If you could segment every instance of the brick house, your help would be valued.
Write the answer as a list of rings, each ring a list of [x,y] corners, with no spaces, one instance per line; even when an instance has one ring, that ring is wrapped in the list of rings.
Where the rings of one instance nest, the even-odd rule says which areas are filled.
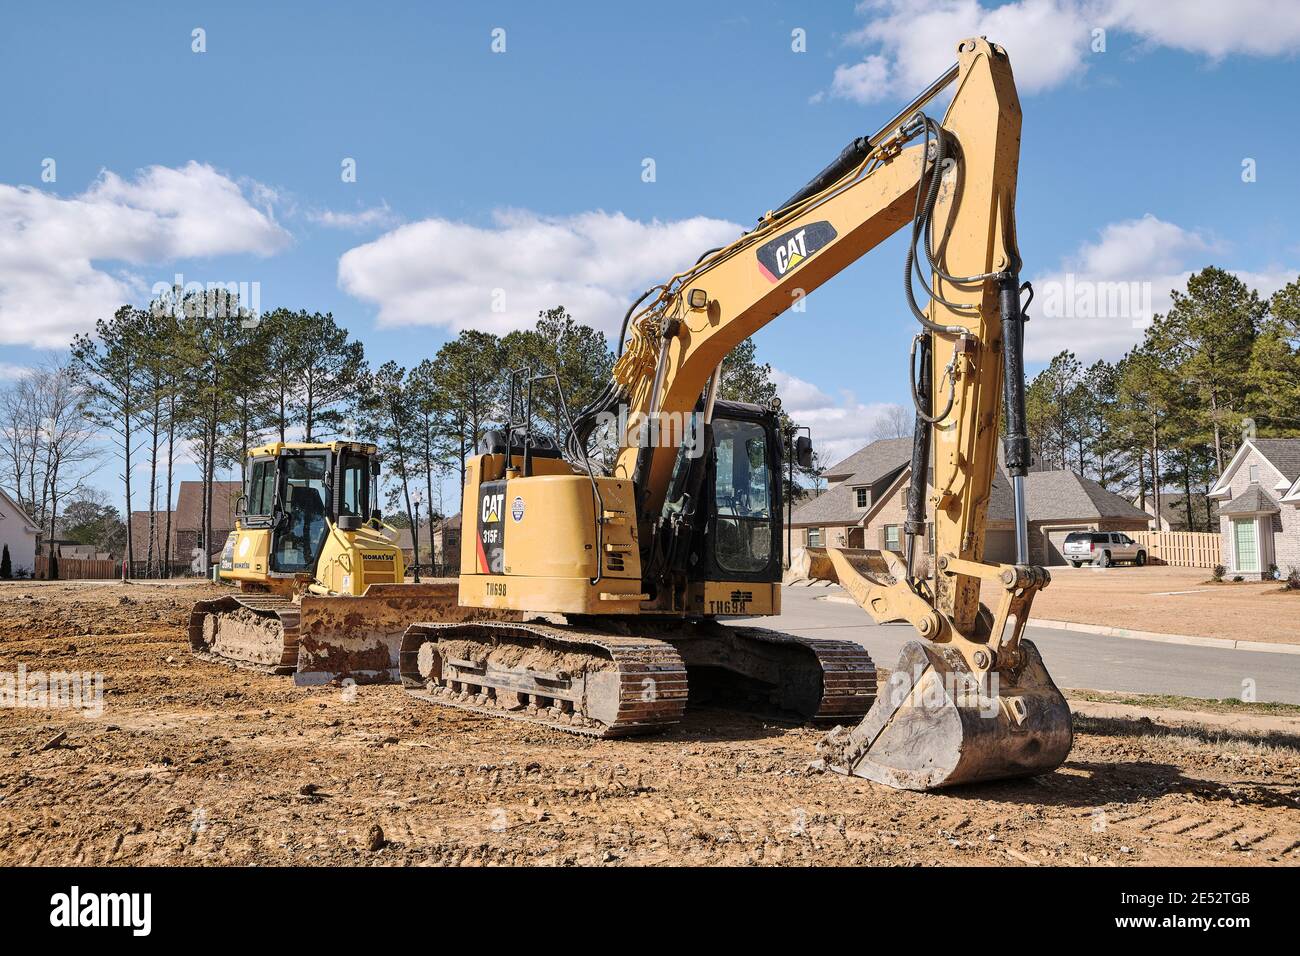
[[[419,536],[421,566],[429,564],[432,549],[433,563],[443,568],[457,568],[459,563],[461,517],[460,513],[434,522],[431,530],[428,521],[420,521]],[[414,542],[411,528],[398,528],[397,546],[402,550],[407,565],[413,563],[414,553]]]
[[[167,529],[167,511],[154,512],[154,556],[165,554],[172,565],[191,565],[200,540],[203,520],[203,486],[201,481],[181,481],[179,485],[175,509],[171,515],[171,540],[164,545],[163,539]],[[235,507],[244,490],[239,481],[215,481],[212,488],[212,531],[209,554],[217,560],[227,537],[235,525]],[[135,564],[142,565],[149,555],[149,511],[132,511],[131,518]]]
[[[1218,501],[1222,562],[1231,575],[1253,580],[1265,579],[1273,566],[1285,574],[1292,568],[1300,568],[1300,438],[1286,439],[1249,439],[1242,444],[1210,492],[1210,497]]]
[[[897,485],[899,476],[909,470],[912,440],[908,437],[875,441],[822,472],[828,487],[815,497],[805,499],[794,507],[791,522],[792,528],[803,531],[802,540],[796,535],[796,545],[860,548],[882,546],[874,539],[868,544],[868,529],[863,520],[873,507],[886,498]]]
[[[911,438],[879,440],[825,471],[828,490],[793,509],[792,527],[804,533],[795,537],[796,545],[878,548],[902,553],[907,489],[910,482]],[[1025,479],[1031,563],[1050,566],[1066,564],[1060,550],[1070,531],[1093,530],[1134,532],[1146,530],[1151,516],[1096,482],[1067,470],[1032,471]],[[994,478],[986,520],[984,557],[987,561],[1009,563],[1015,560],[1014,505],[1010,480],[999,464]],[[927,525],[927,536],[920,553],[932,554],[932,525]]]

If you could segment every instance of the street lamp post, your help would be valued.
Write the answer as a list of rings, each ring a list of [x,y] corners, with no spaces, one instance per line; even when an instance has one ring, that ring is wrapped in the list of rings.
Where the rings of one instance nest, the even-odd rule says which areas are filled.
[[[414,507],[414,523],[412,529],[413,553],[413,581],[417,584],[421,583],[419,573],[419,537],[420,507],[422,500],[422,493],[418,490],[411,496]]]

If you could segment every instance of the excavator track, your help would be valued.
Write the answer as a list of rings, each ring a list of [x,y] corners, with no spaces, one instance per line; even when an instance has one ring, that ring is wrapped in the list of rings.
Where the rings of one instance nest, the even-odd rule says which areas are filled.
[[[687,673],[681,658],[670,644],[654,639],[538,624],[481,621],[465,623],[415,623],[408,628],[399,655],[400,680],[411,695],[441,705],[540,724],[577,734],[606,738],[657,732],[680,721],[687,702]]]
[[[876,699],[876,670],[866,650],[853,642],[802,637],[762,628],[731,627],[711,622],[654,627],[647,633],[630,633],[615,620],[605,629],[494,622],[412,624],[403,640],[399,666],[403,685],[416,697],[447,706],[534,722],[581,734],[608,738],[655,732],[680,720],[688,700],[696,698],[730,708],[821,725],[861,718]]]
[[[201,659],[279,675],[293,674],[298,668],[300,627],[300,608],[290,597],[263,593],[243,593],[195,603],[192,609],[188,632],[193,655]]]
[[[875,701],[877,685],[875,666],[864,647],[850,641],[804,637],[770,629],[727,625],[709,621],[665,631],[664,639],[678,649],[692,674],[692,694],[703,698],[707,692],[700,684],[714,684],[720,699],[741,709],[763,715],[826,726],[865,715]]]

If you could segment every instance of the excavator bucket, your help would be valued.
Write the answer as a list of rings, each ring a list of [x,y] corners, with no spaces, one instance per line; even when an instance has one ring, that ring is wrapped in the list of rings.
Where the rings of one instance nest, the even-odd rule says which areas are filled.
[[[960,784],[1049,773],[1062,763],[1072,747],[1072,722],[1067,702],[1047,672],[1037,648],[1029,640],[1020,640],[1018,667],[977,674],[954,646],[916,639],[904,645],[900,658],[864,719],[854,728],[837,727],[818,746],[830,769],[858,776],[900,789],[929,790]],[[872,610],[871,595],[893,584],[906,569],[894,554],[883,552],[889,576],[878,578],[865,569],[871,562],[828,548],[826,564],[817,568],[837,582],[877,619],[880,609]]]
[[[836,728],[819,746],[831,769],[902,789],[930,790],[957,784],[1049,773],[1061,764],[1072,747],[1072,726],[1068,704],[1046,671],[1037,648],[1029,641],[1020,642],[1022,665],[1012,673],[994,672],[977,678],[956,649],[919,640],[906,643],[894,671],[863,721],[853,729]]]

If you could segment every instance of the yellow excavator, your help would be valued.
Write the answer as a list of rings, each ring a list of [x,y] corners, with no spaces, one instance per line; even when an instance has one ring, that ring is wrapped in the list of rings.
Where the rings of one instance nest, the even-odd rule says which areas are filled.
[[[398,600],[400,575],[348,592],[324,549],[298,580],[310,579],[298,613],[322,623],[310,649],[304,634],[279,663],[305,682],[348,676],[353,661],[375,654],[369,674],[382,680],[388,650],[407,692],[432,702],[605,737],[654,732],[680,720],[689,699],[836,725],[820,746],[830,768],[901,788],[918,789],[1048,772],[1061,764],[1073,743],[1069,709],[1024,631],[1033,597],[1050,579],[1030,563],[1022,482],[1029,464],[1024,405],[1022,285],[1013,218],[1021,116],[1007,53],[981,37],[958,44],[956,63],[877,133],[856,139],[811,181],[730,245],[707,252],[690,268],[644,293],[626,314],[612,379],[600,397],[566,421],[561,441],[534,427],[534,392],[560,385],[553,375],[512,374],[509,421],[467,460],[459,579],[431,599],[414,592],[376,628],[365,599]],[[860,557],[830,548],[818,562],[876,621],[907,620],[917,632],[878,694],[875,666],[861,645],[720,623],[725,619],[779,614],[783,558],[780,522],[783,440],[776,410],[720,400],[721,362],[738,344],[890,236],[907,227],[911,238],[904,264],[906,302],[919,325],[910,362],[916,421],[903,552]],[[1016,563],[988,564],[981,556],[1000,427],[1016,505]],[[247,531],[239,530],[227,576],[251,572],[239,597],[197,614],[190,631],[197,650],[225,625],[219,618],[249,610],[250,586],[294,603],[273,581],[274,557],[264,570],[239,567]],[[350,567],[366,567],[378,521],[344,528],[336,481],[320,492]],[[617,439],[618,458],[608,471],[594,461],[589,443],[601,428]],[[916,555],[930,514],[935,557],[924,573]],[[396,638],[392,634],[402,612],[433,608]],[[950,86],[953,97],[941,121],[924,109]],[[290,491],[271,521],[295,521]],[[801,439],[789,451],[806,462],[810,445]]]

